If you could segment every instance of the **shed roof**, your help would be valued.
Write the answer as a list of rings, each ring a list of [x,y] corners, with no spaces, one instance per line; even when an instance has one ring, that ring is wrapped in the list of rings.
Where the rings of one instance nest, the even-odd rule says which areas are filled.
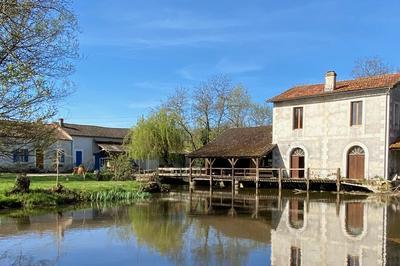
[[[309,97],[323,96],[328,95],[334,93],[344,92],[359,91],[370,89],[387,88],[392,88],[400,82],[400,73],[380,75],[365,78],[361,78],[350,80],[338,81],[336,84],[336,88],[331,92],[324,92],[325,83],[317,84],[296,86],[276,96],[269,101],[274,102],[279,102]]]
[[[98,146],[103,150],[110,153],[120,153],[124,152],[123,146],[121,144],[113,143],[97,143]]]
[[[207,144],[201,148],[189,154],[188,157],[193,158],[247,158],[262,157],[271,151],[275,146],[272,142],[272,126],[262,126],[258,127],[236,128],[228,129],[225,131],[213,141]]]
[[[106,138],[113,138],[122,139],[126,137],[129,131],[129,129],[125,128],[113,128],[96,126],[88,125],[84,125],[64,123],[62,127],[59,127],[71,136],[95,137]]]

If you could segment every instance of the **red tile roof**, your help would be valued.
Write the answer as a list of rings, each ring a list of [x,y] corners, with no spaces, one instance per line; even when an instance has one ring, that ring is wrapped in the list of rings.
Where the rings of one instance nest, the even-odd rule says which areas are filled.
[[[387,88],[391,88],[400,82],[400,73],[396,73],[394,74],[389,74],[357,79],[341,81],[337,81],[335,90],[332,92],[324,92],[324,88],[325,84],[318,84],[298,86],[294,87],[269,100],[272,102],[279,102],[288,100],[292,100],[301,98],[310,97],[321,96],[341,92],[358,91],[368,89]]]

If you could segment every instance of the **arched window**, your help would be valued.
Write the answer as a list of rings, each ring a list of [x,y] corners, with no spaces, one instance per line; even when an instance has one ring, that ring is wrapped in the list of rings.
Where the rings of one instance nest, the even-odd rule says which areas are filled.
[[[290,165],[291,171],[290,170],[291,176],[291,178],[304,178],[305,158],[305,154],[302,148],[295,148],[291,153]]]
[[[304,225],[304,201],[302,200],[293,199],[289,201],[289,223],[292,228],[297,229],[301,229]]]
[[[347,233],[348,233],[352,236],[356,236],[361,235],[364,229],[364,204],[359,202],[355,203],[346,203],[345,208],[345,226]]]
[[[365,153],[363,148],[359,146],[354,146],[349,149],[347,159],[348,166],[347,169],[347,177],[351,179],[364,179],[365,177],[364,171],[365,167]]]

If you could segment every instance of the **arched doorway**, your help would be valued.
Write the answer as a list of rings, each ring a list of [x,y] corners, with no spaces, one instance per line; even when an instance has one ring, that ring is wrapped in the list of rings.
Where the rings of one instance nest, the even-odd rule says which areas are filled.
[[[300,148],[297,148],[293,150],[291,154],[290,165],[291,171],[291,178],[304,178],[305,159],[305,155],[304,151]]]
[[[351,179],[364,179],[365,177],[365,153],[363,148],[359,146],[353,146],[353,147],[349,149],[347,161],[347,177]]]

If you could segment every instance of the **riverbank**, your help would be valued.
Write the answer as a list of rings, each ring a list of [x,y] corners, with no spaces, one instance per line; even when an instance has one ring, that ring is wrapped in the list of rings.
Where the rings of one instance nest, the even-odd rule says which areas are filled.
[[[15,174],[0,174],[0,209],[16,208],[49,207],[55,207],[63,205],[74,204],[86,202],[106,202],[141,199],[149,196],[147,192],[142,192],[140,183],[135,181],[98,181],[92,177],[88,177],[84,179],[80,176],[60,176],[59,181],[63,188],[61,191],[53,191],[57,181],[55,176],[50,176],[30,177],[31,182],[29,193],[10,194],[8,192],[13,188],[15,180]]]

